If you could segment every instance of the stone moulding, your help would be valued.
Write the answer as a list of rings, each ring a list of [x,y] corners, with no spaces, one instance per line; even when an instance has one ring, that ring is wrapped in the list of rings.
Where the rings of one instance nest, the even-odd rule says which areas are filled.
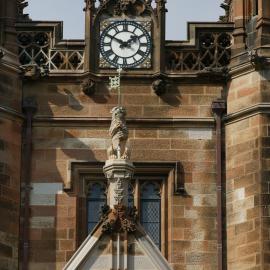
[[[176,161],[161,162],[151,161],[146,162],[133,162],[133,164],[136,168],[136,172],[134,174],[134,178],[135,178],[141,175],[144,175],[150,172],[153,176],[166,177],[168,180],[170,176],[172,177],[171,181],[172,181],[174,188],[174,194],[180,196],[185,195],[184,182],[184,178],[182,177],[183,171],[180,162]],[[81,176],[86,174],[94,176],[100,178],[104,177],[103,168],[105,164],[104,162],[86,161],[81,161],[75,160],[70,162],[68,168],[68,175],[67,180],[64,184],[64,189],[66,193],[73,194],[83,189],[81,187],[82,183]]]

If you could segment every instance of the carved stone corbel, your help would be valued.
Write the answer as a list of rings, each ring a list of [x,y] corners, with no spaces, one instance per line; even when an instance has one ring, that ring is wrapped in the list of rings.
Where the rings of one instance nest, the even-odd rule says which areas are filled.
[[[156,95],[161,96],[165,94],[166,92],[167,86],[167,82],[163,79],[159,79],[155,80],[152,84],[152,88]]]
[[[20,66],[20,67],[22,71],[23,76],[26,78],[34,80],[40,79],[40,78],[48,76],[49,72],[48,66],[47,65],[43,65],[39,66],[36,64],[26,64],[28,65],[24,65]]]
[[[252,50],[248,53],[250,61],[257,71],[258,70],[264,68],[267,63],[267,58],[263,56],[259,55],[257,50]]]
[[[87,79],[89,80],[85,80],[81,85],[81,89],[85,95],[89,96],[93,96],[95,93],[95,88],[96,90],[95,83],[92,79]]]

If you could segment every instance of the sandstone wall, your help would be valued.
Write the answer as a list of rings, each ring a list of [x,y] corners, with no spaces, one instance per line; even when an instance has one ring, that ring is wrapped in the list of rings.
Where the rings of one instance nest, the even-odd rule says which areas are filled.
[[[133,85],[125,82],[123,89],[123,103],[127,110],[129,119],[149,119],[143,123],[131,121],[129,127],[133,161],[180,161],[183,170],[182,179],[185,183],[186,195],[173,195],[169,197],[166,211],[169,211],[168,234],[169,241],[163,244],[168,246],[167,258],[175,270],[186,269],[216,269],[217,262],[216,209],[216,192],[215,133],[214,122],[211,112],[211,102],[221,95],[222,87],[217,85],[195,85],[179,84],[172,85],[165,96],[159,98],[152,92],[150,84]],[[116,104],[117,98],[115,93],[111,93],[102,85],[98,86],[96,94],[92,97],[88,97],[83,94],[78,85],[60,83],[56,84],[39,82],[26,85],[26,95],[33,95],[37,98],[39,108],[34,122],[32,178],[31,211],[31,256],[30,269],[61,269],[73,253],[76,248],[78,238],[77,227],[80,206],[76,197],[63,191],[63,187],[69,176],[69,167],[70,161],[103,161],[107,159],[106,150],[109,145],[108,129],[110,124],[110,111]],[[171,184],[169,194],[173,194],[173,184]],[[161,122],[169,120],[166,124]]]

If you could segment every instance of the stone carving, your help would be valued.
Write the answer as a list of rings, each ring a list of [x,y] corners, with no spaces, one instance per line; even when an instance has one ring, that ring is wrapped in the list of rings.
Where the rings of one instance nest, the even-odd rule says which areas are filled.
[[[116,0],[118,1],[112,0],[100,0],[98,6],[97,4],[94,8],[95,10],[93,18],[95,19],[99,13],[104,12],[108,15],[113,16],[122,16],[123,14],[128,15],[138,16],[142,15],[146,12],[151,10],[151,0]],[[86,8],[93,7],[93,4],[91,6],[91,0],[86,0]]]
[[[128,129],[126,123],[126,112],[125,108],[121,107],[116,107],[111,110],[112,116],[112,120],[109,132],[112,140],[112,144],[107,151],[109,160],[116,159],[124,159],[128,160],[130,157],[130,152],[128,146],[127,148],[128,133]]]
[[[167,0],[156,0],[157,7],[156,8],[158,12],[167,12],[166,6]]]
[[[48,66],[47,65],[43,65],[39,66],[36,64],[27,64],[29,65],[24,65],[20,66],[21,69],[24,76],[24,77],[29,78],[33,80],[48,76],[49,72]]]
[[[24,14],[24,9],[28,6],[28,2],[25,0],[17,0],[17,15],[19,20],[30,20],[29,16],[28,14]]]
[[[269,64],[266,57],[259,55],[257,50],[255,49],[250,51],[248,52],[250,53],[248,53],[250,61],[255,68],[257,70],[258,70],[265,67],[266,64]]]
[[[166,90],[166,82],[162,79],[158,79],[156,80],[152,83],[152,87],[153,91],[157,94],[156,95],[160,96],[164,94],[165,94]]]
[[[116,15],[129,14],[133,14],[137,16],[141,15],[145,11],[146,7],[145,1],[141,0],[119,0],[117,4],[114,9],[115,16]]]
[[[103,232],[111,233],[115,233],[132,232],[136,231],[137,213],[137,209],[134,207],[127,207],[121,204],[119,204],[114,206],[114,209],[110,209],[109,207],[105,207],[104,210],[104,214],[102,218],[103,220],[102,228]]]
[[[85,0],[85,8],[83,9],[84,11],[89,10],[91,10],[95,8],[95,4],[96,0]]]
[[[225,10],[225,14],[224,16],[220,16],[219,18],[221,22],[228,23],[230,20],[230,12],[231,4],[232,0],[225,0],[224,3],[223,3],[219,6]]]
[[[85,95],[90,96],[94,95],[95,91],[95,82],[91,79],[89,77],[89,79],[83,82],[81,86],[81,88]]]

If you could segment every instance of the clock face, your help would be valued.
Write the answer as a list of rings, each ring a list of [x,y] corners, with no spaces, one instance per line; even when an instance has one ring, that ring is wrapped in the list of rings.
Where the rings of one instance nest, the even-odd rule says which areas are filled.
[[[101,32],[100,45],[101,55],[104,60],[110,65],[108,66],[127,68],[137,68],[143,66],[142,64],[146,62],[150,57],[152,44],[151,41],[150,32],[139,23],[132,21],[123,20],[114,22],[108,26]]]

